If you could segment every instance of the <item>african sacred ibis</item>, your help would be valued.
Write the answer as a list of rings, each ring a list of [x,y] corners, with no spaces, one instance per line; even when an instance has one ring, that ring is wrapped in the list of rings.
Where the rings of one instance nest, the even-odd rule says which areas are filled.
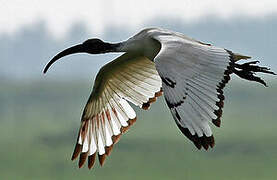
[[[81,44],[66,49],[55,56],[47,65],[44,70],[44,74],[54,62],[63,57],[75,53],[83,53],[96,54],[112,52],[125,52],[124,54],[102,67],[96,77],[92,92],[85,107],[81,120],[81,124],[75,148],[72,157],[72,161],[80,155],[79,162],[79,167],[82,167],[88,157],[88,167],[92,168],[94,164],[96,155],[98,153],[100,164],[103,165],[105,158],[109,155],[114,144],[118,142],[120,135],[124,133],[136,120],[136,113],[129,104],[128,101],[138,106],[143,109],[148,109],[151,103],[164,93],[165,100],[178,127],[187,138],[192,141],[198,149],[213,147],[215,143],[214,138],[208,122],[212,122],[215,126],[220,126],[224,98],[223,93],[223,88],[230,78],[230,74],[234,73],[240,77],[248,80],[258,82],[266,86],[266,83],[260,78],[254,75],[257,72],[276,74],[267,68],[255,65],[259,61],[254,61],[241,64],[236,63],[242,59],[249,59],[250,57],[192,39],[180,33],[157,28],[151,28],[143,30],[126,41],[114,44],[105,42],[99,39],[89,39]]]

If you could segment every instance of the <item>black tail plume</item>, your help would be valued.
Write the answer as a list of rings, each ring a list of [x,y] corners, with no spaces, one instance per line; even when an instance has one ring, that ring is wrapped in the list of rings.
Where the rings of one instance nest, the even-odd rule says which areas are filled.
[[[258,61],[253,61],[242,64],[234,63],[233,73],[234,73],[240,77],[247,80],[251,81],[255,81],[260,83],[264,85],[264,86],[268,86],[267,85],[264,80],[263,80],[259,77],[255,76],[256,72],[261,72],[263,73],[276,75],[274,72],[270,71],[270,69],[266,67],[262,67],[254,64],[256,64],[260,62]]]

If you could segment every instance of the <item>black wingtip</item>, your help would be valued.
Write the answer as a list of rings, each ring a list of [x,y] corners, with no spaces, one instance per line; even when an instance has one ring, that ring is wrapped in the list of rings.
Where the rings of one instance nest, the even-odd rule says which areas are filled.
[[[179,123],[176,123],[178,127],[181,131],[188,139],[192,141],[195,146],[196,146],[198,150],[201,150],[202,146],[206,151],[207,149],[208,151],[209,147],[213,148],[215,144],[214,136],[213,135],[209,136],[204,135],[200,137],[196,134],[192,135],[188,128],[186,128],[182,127]]]

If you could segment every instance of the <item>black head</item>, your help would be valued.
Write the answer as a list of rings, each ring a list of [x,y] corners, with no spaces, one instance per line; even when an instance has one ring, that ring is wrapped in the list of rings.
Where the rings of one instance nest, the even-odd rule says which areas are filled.
[[[92,38],[94,39],[89,39],[83,42],[82,45],[84,49],[85,52],[91,54],[96,54],[108,52],[106,51],[109,49],[110,45],[109,43],[106,43],[101,40],[102,39]]]
[[[115,45],[113,44],[107,43],[102,41],[102,40],[94,38],[95,39],[89,39],[85,41],[81,44],[76,45],[65,50],[57,54],[46,66],[44,70],[44,73],[46,73],[50,66],[59,59],[63,57],[71,54],[80,53],[98,54],[103,53],[110,52],[115,50]]]

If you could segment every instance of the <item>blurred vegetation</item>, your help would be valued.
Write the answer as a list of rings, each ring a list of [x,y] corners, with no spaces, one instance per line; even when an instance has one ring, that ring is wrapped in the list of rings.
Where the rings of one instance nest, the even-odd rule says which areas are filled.
[[[156,18],[135,29],[129,29],[125,27],[106,27],[104,33],[98,35],[87,29],[86,25],[80,22],[73,25],[64,37],[56,38],[49,31],[45,21],[25,26],[13,34],[0,34],[0,132],[0,179],[94,179],[101,180],[110,179],[119,180],[162,179],[229,179],[237,180],[252,179],[277,179],[277,143],[276,122],[277,90],[277,81],[273,79],[267,81],[270,88],[265,88],[254,83],[232,81],[225,89],[226,98],[221,128],[217,128],[212,125],[216,140],[215,148],[207,152],[197,150],[181,133],[176,126],[162,97],[146,112],[135,107],[139,119],[114,148],[111,157],[107,157],[106,164],[101,169],[98,164],[93,170],[77,169],[77,162],[71,162],[70,158],[74,147],[82,111],[91,90],[92,79],[101,66],[114,58],[117,54],[110,54],[90,56],[86,55],[75,56],[61,62],[57,62],[44,79],[42,75],[42,68],[57,52],[72,45],[79,43],[89,38],[98,37],[112,42],[125,40],[143,28],[156,26],[181,32],[193,38],[251,56],[262,61],[262,65],[270,66],[276,72],[277,63],[276,58],[277,39],[276,34],[277,24],[276,15],[257,19],[237,18],[225,20],[207,17],[197,22],[187,23],[170,17]]]
[[[199,151],[183,136],[176,126],[162,97],[153,105],[149,111],[145,111],[135,108],[138,115],[138,120],[130,130],[125,134],[114,148],[111,156],[107,158],[104,167],[100,168],[98,162],[93,170],[89,170],[87,168],[77,169],[77,162],[71,162],[70,158],[74,147],[81,113],[91,90],[91,82],[74,81],[76,82],[39,81],[29,82],[1,81],[0,92],[0,130],[1,134],[0,139],[0,179],[98,179],[104,180],[109,179],[119,180],[128,179],[136,180],[145,179],[227,179],[239,180],[250,179],[254,180],[267,179],[277,179],[277,152],[276,114],[277,96],[277,80],[267,80],[270,88],[265,88],[260,85],[243,81],[237,82],[233,80],[225,89],[226,97],[221,129],[213,126],[216,142],[215,148],[207,152],[203,150]]]
[[[94,32],[94,29],[89,29],[83,22],[77,22],[71,26],[63,36],[57,38],[50,32],[46,22],[42,21],[24,26],[13,34],[0,34],[0,58],[1,62],[0,71],[0,79],[15,79],[24,80],[37,79],[41,77],[42,67],[56,54],[60,51],[68,47],[82,42],[87,39],[97,37],[110,42],[116,42],[125,40],[146,27],[160,27],[183,33],[188,36],[207,43],[210,43],[219,47],[223,47],[239,53],[251,56],[255,59],[261,60],[262,64],[270,66],[275,72],[277,68],[276,54],[277,44],[276,31],[277,33],[277,16],[273,15],[263,18],[243,18],[239,17],[226,20],[220,18],[208,17],[203,18],[199,21],[195,21],[188,23],[172,17],[158,17],[135,28],[122,26],[114,27],[115,26],[106,27],[101,34]],[[57,62],[53,67],[55,70],[50,69],[48,78],[57,78],[88,79],[99,70],[101,66],[114,58],[114,54],[96,55],[90,55],[80,54],[67,57],[62,60]]]

